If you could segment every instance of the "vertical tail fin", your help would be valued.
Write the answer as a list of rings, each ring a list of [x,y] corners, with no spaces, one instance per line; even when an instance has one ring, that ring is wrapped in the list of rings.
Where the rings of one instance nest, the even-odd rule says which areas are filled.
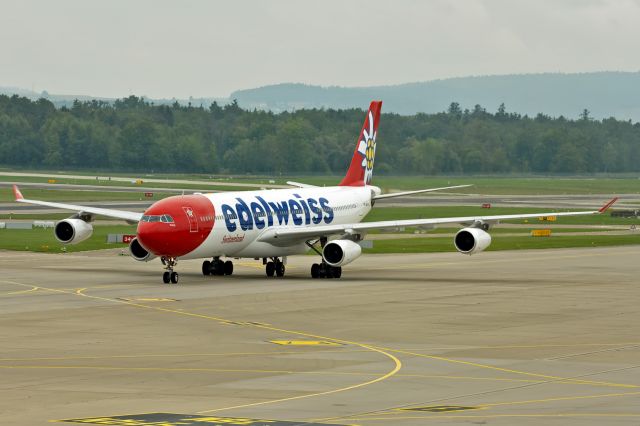
[[[345,176],[339,185],[342,186],[364,186],[371,183],[375,156],[377,131],[381,112],[382,101],[372,101],[365,119],[364,124],[357,142],[350,166]]]

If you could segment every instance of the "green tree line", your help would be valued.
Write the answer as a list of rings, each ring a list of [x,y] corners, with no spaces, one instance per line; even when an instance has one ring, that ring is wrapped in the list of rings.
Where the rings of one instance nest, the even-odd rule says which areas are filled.
[[[98,101],[74,102],[71,107],[57,108],[45,98],[34,101],[18,96],[0,96],[0,165],[18,168],[69,170],[77,169],[160,172],[280,174],[342,174],[348,166],[365,114],[359,109],[332,110],[310,109],[276,114],[265,111],[241,109],[236,102],[222,106],[214,103],[209,106],[155,105],[133,96],[110,103]],[[615,119],[593,120],[586,109],[574,119],[539,114],[534,117],[507,112],[503,104],[494,114],[477,105],[473,110],[462,110],[457,103],[453,103],[442,113],[410,115],[383,114],[377,140],[376,173],[400,175],[543,173],[566,173],[570,174],[640,172],[640,124]]]

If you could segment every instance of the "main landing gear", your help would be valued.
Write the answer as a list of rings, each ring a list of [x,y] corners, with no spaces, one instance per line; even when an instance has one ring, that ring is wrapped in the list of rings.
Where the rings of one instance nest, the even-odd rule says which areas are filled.
[[[311,268],[311,274],[312,278],[340,278],[342,273],[342,267],[336,267],[329,265],[323,260],[320,264],[314,263]]]
[[[317,250],[313,243],[309,242],[305,243],[312,249],[319,255],[320,255],[322,260],[320,264],[314,263],[311,267],[311,274],[312,278],[340,278],[342,273],[342,268],[339,266],[337,267],[329,265],[324,259],[321,251]],[[323,250],[327,242],[327,237],[323,237],[318,240]]]
[[[174,271],[174,266],[175,267],[177,263],[177,259],[172,257],[162,257],[161,260],[162,264],[165,265],[166,270],[163,274],[163,282],[166,284],[172,283],[177,285],[179,278],[179,274]]]
[[[285,273],[285,266],[284,262],[277,257],[272,257],[271,260],[267,261],[267,258],[263,258],[263,264],[265,264],[265,272],[268,277],[272,277],[275,275],[278,277],[283,277]]]
[[[233,265],[232,261],[222,261],[219,257],[215,257],[212,261],[204,261],[202,265],[202,272],[204,276],[211,275],[217,276],[228,275],[232,275],[233,271]]]

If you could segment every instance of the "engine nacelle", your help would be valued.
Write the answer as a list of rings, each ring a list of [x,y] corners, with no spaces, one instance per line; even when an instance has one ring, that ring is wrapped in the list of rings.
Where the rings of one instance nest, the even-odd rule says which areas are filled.
[[[333,240],[326,244],[323,250],[323,258],[327,264],[336,267],[345,265],[353,261],[362,254],[362,249],[360,245],[350,240]]]
[[[91,224],[81,219],[73,218],[65,219],[57,223],[54,228],[54,233],[57,240],[64,244],[77,244],[91,237],[93,229]]]
[[[150,252],[142,246],[136,237],[130,242],[129,249],[130,254],[136,261],[147,262],[157,257],[156,255]]]
[[[471,255],[471,254],[485,250],[491,243],[491,235],[479,228],[464,228],[457,232],[454,238],[454,244],[457,250],[462,253]]]

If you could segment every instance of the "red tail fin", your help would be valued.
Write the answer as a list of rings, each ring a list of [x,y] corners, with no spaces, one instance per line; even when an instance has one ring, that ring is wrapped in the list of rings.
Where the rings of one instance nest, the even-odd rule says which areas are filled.
[[[339,186],[364,186],[371,183],[375,156],[376,145],[375,141],[380,117],[382,101],[372,101],[369,108],[364,124],[359,136],[351,163],[346,175]]]

